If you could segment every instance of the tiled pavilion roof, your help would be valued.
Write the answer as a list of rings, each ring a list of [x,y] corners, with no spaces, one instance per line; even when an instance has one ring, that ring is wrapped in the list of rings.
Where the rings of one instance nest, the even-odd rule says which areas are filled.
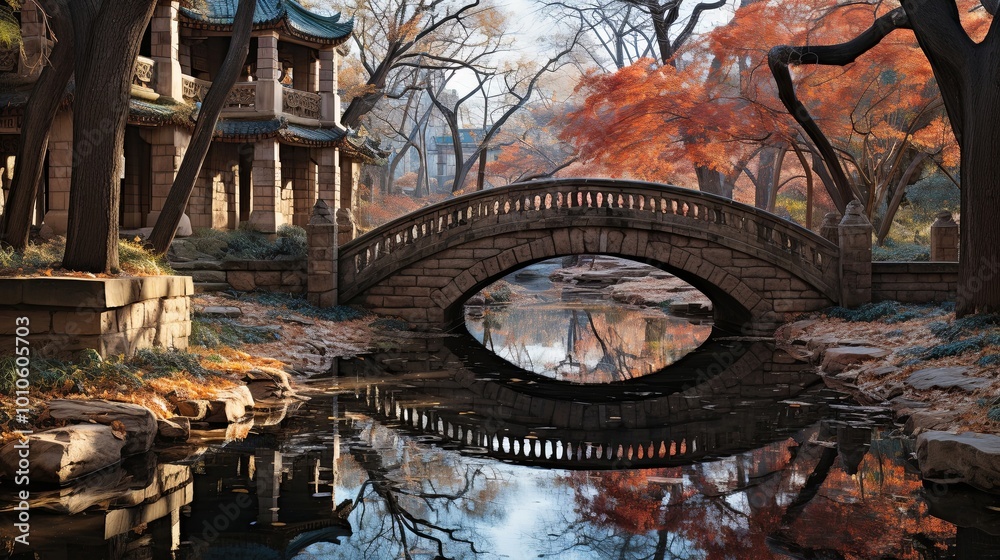
[[[340,13],[329,16],[324,16],[310,11],[293,0],[258,0],[254,17],[254,30],[273,29],[304,40],[321,44],[336,45],[346,41],[353,29],[353,19],[342,22]],[[182,23],[190,27],[218,30],[228,30],[232,26],[239,0],[204,0],[194,8],[181,8]]]

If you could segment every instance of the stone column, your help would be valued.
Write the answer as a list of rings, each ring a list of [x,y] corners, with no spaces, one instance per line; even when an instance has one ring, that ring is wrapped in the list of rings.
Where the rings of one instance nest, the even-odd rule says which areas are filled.
[[[48,196],[49,206],[42,223],[50,228],[54,234],[65,235],[67,231],[69,197],[73,157],[74,159],[72,112],[65,110],[58,113],[53,121],[48,144],[49,157],[48,172]]]
[[[307,282],[307,292],[310,303],[319,307],[330,307],[338,304],[338,259],[337,228],[332,209],[321,197],[315,204],[311,218],[306,228],[308,241]]]
[[[252,172],[253,206],[249,222],[253,228],[266,233],[276,233],[278,228],[285,223],[285,218],[281,208],[281,179],[280,144],[274,139],[257,141],[254,146],[254,156]]]
[[[317,154],[318,168],[318,197],[332,202],[336,207],[339,203],[340,197],[339,150],[334,147],[325,147],[316,149]]]
[[[257,79],[255,107],[257,111],[273,114],[280,114],[282,110],[282,87],[278,80],[281,74],[278,53],[278,34],[274,31],[268,31],[258,36],[257,65],[256,75]]]
[[[146,222],[148,227],[154,226],[161,212],[182,160],[190,141],[190,132],[172,124],[153,128],[151,132],[151,166],[152,174],[150,210]],[[190,216],[185,212],[178,227],[178,233],[185,233],[190,236]],[[188,205],[198,202],[192,199]]]
[[[325,124],[331,124],[340,125],[341,111],[341,102],[338,92],[338,78],[337,69],[339,58],[336,48],[332,47],[325,47],[319,51],[319,92],[321,96],[321,121]]]
[[[872,226],[864,214],[862,204],[854,199],[848,205],[844,216],[839,226],[840,266],[840,305],[844,307],[855,307],[872,301]]]
[[[181,71],[179,52],[180,39],[178,23],[179,1],[173,0],[167,3],[158,4],[151,21],[151,57],[155,62],[154,82],[153,87],[156,93],[179,100],[183,99]]]
[[[841,217],[837,212],[830,212],[825,215],[820,230],[820,235],[835,244],[839,244],[839,224]]]
[[[357,228],[352,211],[348,208],[341,207],[337,209],[336,214],[337,232],[338,246],[345,244],[353,240],[357,235]]]
[[[930,260],[937,262],[945,261],[950,262],[957,262],[959,258],[959,224],[955,222],[951,212],[943,211],[937,215],[937,219],[930,228]]]

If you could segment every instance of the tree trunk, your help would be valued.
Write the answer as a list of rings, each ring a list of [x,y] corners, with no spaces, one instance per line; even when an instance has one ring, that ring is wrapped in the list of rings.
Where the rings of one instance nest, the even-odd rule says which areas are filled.
[[[52,123],[61,103],[74,68],[74,36],[69,12],[63,0],[42,0],[40,3],[48,16],[48,22],[57,41],[49,57],[49,64],[44,67],[30,94],[23,117],[13,179],[6,201],[0,227],[0,241],[11,246],[15,251],[23,251],[28,242],[33,210],[42,173]]]
[[[971,116],[966,122],[961,150],[961,195],[959,277],[956,314],[960,316],[977,313],[1000,313],[1000,242],[1000,229],[995,225],[1000,212],[1000,198],[996,194],[995,184],[1000,171],[1000,162],[996,155],[1000,142],[1000,129],[996,125],[1000,117],[1000,105],[996,99],[989,103],[978,103],[972,106],[974,110],[965,109]]]
[[[476,190],[481,192],[484,188],[485,180],[485,173],[487,161],[487,150],[482,146],[480,153],[477,176],[477,185]]]
[[[73,118],[74,157],[70,195],[67,241],[63,266],[68,269],[93,272],[114,272],[118,270],[118,239],[121,161],[134,66],[144,31],[152,15],[157,0],[138,0],[120,1],[74,0],[72,7],[76,51],[76,88]]]
[[[731,199],[733,192],[733,187],[725,181],[723,176],[720,172],[704,166],[696,166],[695,169],[700,191],[721,196]]]
[[[150,237],[150,243],[157,254],[165,254],[170,246],[194,188],[210,146],[215,128],[230,91],[237,80],[247,58],[257,0],[240,0],[234,19],[233,32],[228,51],[201,108],[192,138]]]

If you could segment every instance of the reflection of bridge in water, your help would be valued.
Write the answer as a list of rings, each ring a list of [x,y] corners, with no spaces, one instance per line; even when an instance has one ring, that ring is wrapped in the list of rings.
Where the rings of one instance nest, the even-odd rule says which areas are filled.
[[[464,337],[446,343],[437,338],[409,341],[404,351],[383,353],[342,364],[340,380],[345,389],[352,386],[368,413],[410,432],[425,435],[440,445],[518,463],[570,469],[638,468],[686,464],[761,446],[817,421],[827,409],[823,405],[778,404],[782,400],[799,395],[819,379],[808,367],[766,343],[713,343],[692,354],[666,371],[632,381],[603,385],[583,386],[553,381],[513,367]]]

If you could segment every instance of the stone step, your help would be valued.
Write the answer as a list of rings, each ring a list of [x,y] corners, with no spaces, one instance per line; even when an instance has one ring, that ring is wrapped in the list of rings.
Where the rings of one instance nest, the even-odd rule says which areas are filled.
[[[181,272],[199,270],[218,271],[222,271],[222,261],[208,260],[192,260],[194,261],[180,262],[174,262],[172,261],[168,264],[175,270]]]
[[[205,293],[223,291],[231,289],[230,285],[228,283],[220,282],[194,282],[194,289],[195,293]]]
[[[215,270],[194,270],[189,272],[195,283],[226,283],[226,272]]]

